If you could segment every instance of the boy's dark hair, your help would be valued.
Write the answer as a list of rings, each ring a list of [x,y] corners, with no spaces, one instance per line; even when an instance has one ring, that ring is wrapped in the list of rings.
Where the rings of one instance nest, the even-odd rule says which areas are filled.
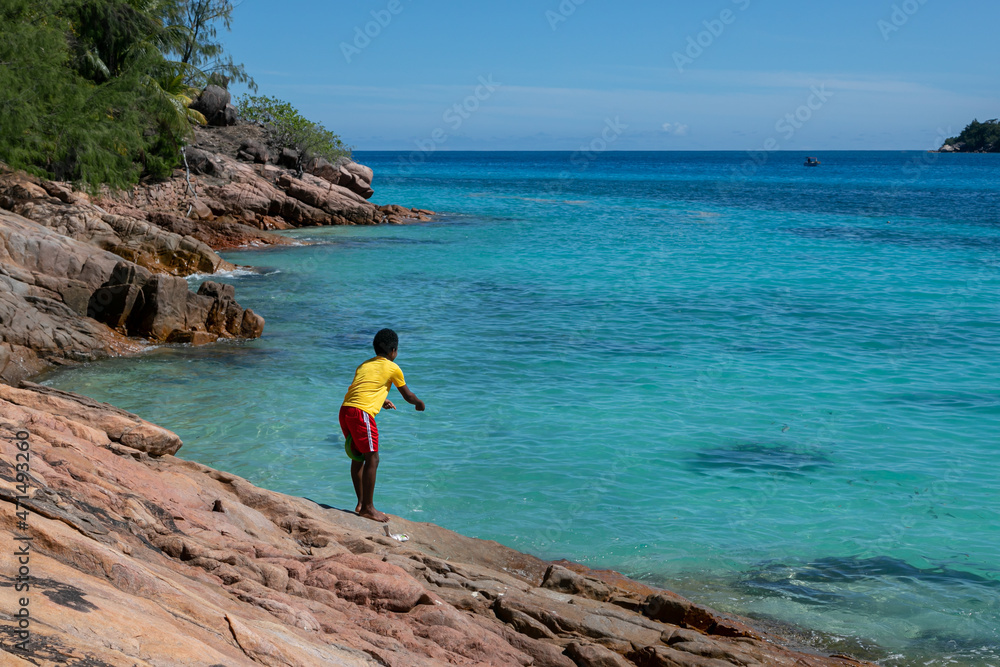
[[[384,328],[377,332],[374,338],[373,345],[376,355],[387,356],[391,353],[391,351],[398,348],[398,336],[392,329]]]

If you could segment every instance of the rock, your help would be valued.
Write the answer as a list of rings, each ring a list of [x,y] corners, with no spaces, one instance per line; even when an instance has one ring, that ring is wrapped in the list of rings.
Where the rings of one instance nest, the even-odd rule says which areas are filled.
[[[6,344],[0,378],[15,382],[42,370],[47,363],[63,360],[89,360],[137,348],[136,344],[121,340],[121,335],[167,340],[173,331],[208,332],[205,320],[214,302],[191,293],[185,280],[170,274],[233,268],[201,241],[132,217],[108,213],[90,203],[67,204],[63,200],[74,200],[71,193],[50,184],[49,190],[63,193],[61,198],[50,197],[32,176],[10,172],[0,174],[0,189],[8,205],[32,219],[0,211],[0,236],[3,240],[3,251],[0,255],[0,280],[9,291],[0,297],[0,315],[5,308],[19,315],[0,320],[0,341]],[[244,320],[243,310],[231,299],[226,305],[228,327],[212,333],[225,336],[261,335],[263,319],[253,314]],[[184,333],[184,337],[205,341],[208,337]]]
[[[612,593],[611,588],[598,580],[584,577],[558,565],[553,564],[548,567],[541,587],[602,601],[609,599]]]
[[[572,642],[565,648],[565,654],[579,667],[632,667],[631,663],[618,654],[599,645],[577,642]]]
[[[176,434],[145,421],[133,414],[78,395],[30,383],[23,383],[20,389],[0,383],[0,399],[30,413],[39,415],[51,413],[99,429],[106,434],[109,441],[120,443],[155,456],[177,453],[181,446],[181,440]]]
[[[334,165],[324,158],[314,157],[306,164],[305,171],[329,182],[334,185],[338,185],[341,177],[341,171],[339,167]]]
[[[107,356],[116,350],[126,351],[131,345],[109,328],[84,316],[91,293],[107,279],[120,259],[114,255],[70,238],[20,216],[0,210],[0,380],[17,382],[43,370],[50,363],[64,360],[87,361]]]
[[[211,220],[214,216],[210,207],[199,199],[195,199],[192,203],[188,217],[200,220]]]
[[[702,638],[701,640],[684,642],[674,642],[670,644],[670,648],[695,656],[720,661],[728,665],[747,665],[756,663],[755,658],[748,653]]]
[[[262,335],[265,322],[264,318],[250,309],[246,309],[243,313],[240,326],[239,336],[243,338],[258,338]]]
[[[214,211],[209,207],[210,216],[206,217],[199,215],[199,219],[187,218],[177,214],[162,212],[151,213],[149,217],[150,222],[166,230],[184,236],[190,236],[213,248],[222,249],[260,245],[284,245],[292,243],[289,239],[262,231],[234,221],[230,217],[219,218],[214,215]],[[284,229],[290,227],[286,223],[283,227],[276,225],[272,228]],[[199,202],[207,206],[204,198],[199,198]]]
[[[323,158],[313,157],[306,166],[305,171],[313,175],[323,179],[332,184],[341,186],[359,195],[364,199],[368,199],[374,194],[371,185],[373,177],[373,171],[368,167],[354,162],[348,158],[341,158],[334,164]]]
[[[511,623],[523,633],[536,638],[564,636],[570,635],[583,636],[626,646],[630,643],[645,645],[659,641],[663,629],[660,625],[634,614],[587,599],[551,593],[545,589],[536,589],[525,593],[508,593],[498,600],[493,609],[499,618]]]
[[[116,308],[108,308],[105,312],[112,313],[115,323],[124,320],[125,331],[131,336],[141,336],[160,341],[202,344],[219,337],[260,337],[265,321],[252,311],[245,311],[235,302],[233,286],[229,285],[222,286],[208,281],[202,284],[197,294],[190,292],[186,281],[172,276],[158,274],[145,277],[135,276],[128,291],[117,285],[106,285],[103,290],[131,295],[137,287],[138,292],[129,303],[127,296],[119,298],[129,310],[124,314],[119,314]]]
[[[94,292],[87,312],[90,317],[130,336],[141,336],[160,341],[204,344],[220,336],[260,337],[263,329],[263,319],[251,312],[248,317],[235,301],[234,288],[229,284],[224,286],[208,281],[202,284],[197,294],[192,293],[183,279],[160,274],[150,274],[128,262],[119,262],[108,281]]]
[[[688,600],[677,595],[668,593],[659,593],[648,596],[642,608],[643,614],[654,620],[675,625],[683,625],[692,607],[692,603]]]
[[[763,663],[746,654],[723,651],[715,652],[710,649],[706,651],[711,655],[703,655],[697,651],[693,653],[679,649],[683,646],[679,644],[671,647],[651,646],[633,649],[624,656],[638,667],[722,667],[768,665],[814,665],[814,658],[791,658],[779,655],[772,655],[768,661]],[[841,664],[861,664],[853,661],[846,661]],[[703,647],[691,647],[697,650]]]
[[[360,195],[365,199],[369,199],[374,193],[371,186],[371,182],[373,171],[369,168],[352,161],[348,161],[340,166],[340,176],[338,180],[338,184]]]
[[[149,277],[147,273],[138,274],[139,267],[129,262],[120,261],[116,266],[106,283],[93,292],[88,305],[87,316],[117,330],[124,330],[137,298],[141,295],[145,280]]]
[[[187,297],[189,290],[187,283],[182,279],[156,273],[142,282],[138,308],[133,306],[126,323],[130,335],[138,335],[164,342],[174,329],[187,329]]]
[[[60,183],[49,181],[41,181],[40,185],[49,195],[58,199],[64,203],[71,204],[85,205],[90,203],[88,196],[84,193],[80,192],[74,192],[71,187]]]
[[[549,642],[532,639],[511,629],[503,628],[500,635],[513,647],[533,658],[532,667],[573,667],[577,664],[565,654],[561,646]]]
[[[299,152],[290,148],[286,147],[281,150],[279,157],[278,155],[277,164],[289,169],[297,169],[300,155]]]
[[[226,108],[229,104],[231,99],[229,91],[217,85],[209,85],[204,89],[200,95],[189,107],[203,114],[208,123],[212,125],[226,125],[225,119],[226,115]]]
[[[175,170],[173,178],[141,184],[124,193],[107,192],[93,199],[64,183],[48,181],[0,166],[0,209],[0,231],[4,246],[0,259],[0,381],[17,382],[59,362],[88,361],[141,349],[125,336],[202,343],[213,337],[260,336],[264,319],[232,302],[221,304],[194,294],[176,281],[154,275],[181,276],[233,269],[213,249],[293,242],[263,230],[327,224],[375,224],[428,218],[428,212],[394,206],[384,210],[370,204],[372,170],[347,159],[312,164],[315,170],[338,183],[305,173],[300,178],[268,163],[267,131],[253,124],[194,129],[199,144],[185,149],[189,171]],[[192,106],[213,119],[224,115],[226,124],[236,120],[226,89],[209,85]],[[247,165],[231,157],[237,148],[261,166]],[[288,149],[279,157],[285,166],[299,163],[296,155]],[[120,260],[136,269],[121,273]],[[220,136],[232,146],[222,154]]]
[[[242,143],[239,149],[239,154],[246,157],[243,158],[257,163],[267,163],[270,159],[270,154],[267,148],[262,142],[254,140],[247,140]]]
[[[433,212],[420,209],[411,209],[396,205],[385,205],[377,207],[382,217],[381,222],[391,224],[402,224],[408,221],[426,221],[431,219]]]
[[[368,204],[363,198],[347,189],[327,182],[305,173],[300,180],[288,174],[283,174],[278,178],[277,185],[284,191],[286,196],[278,213],[286,220],[291,220],[301,223],[309,221],[322,224],[376,224],[381,221],[376,208]]]
[[[218,334],[222,334],[228,331],[227,325],[232,317],[234,321],[237,315],[233,309],[235,301],[235,289],[232,285],[216,283],[212,281],[206,281],[199,287],[198,294],[211,300],[211,305],[205,319],[205,325],[207,330]],[[242,314],[239,320],[242,324]],[[229,314],[232,309],[234,314]]]
[[[266,229],[278,229],[280,230],[293,228],[286,222],[281,217],[263,216],[261,219],[262,228]],[[276,237],[280,238],[284,239],[284,237]]]
[[[372,196],[372,170],[345,157],[332,162],[319,158],[309,159],[300,175],[297,171],[298,161],[290,149],[276,156],[268,148],[269,135],[267,129],[254,124],[240,124],[234,127],[195,128],[196,145],[187,149],[192,173],[190,190],[182,170],[170,181],[138,185],[126,196],[107,196],[99,202],[106,213],[147,221],[166,231],[192,237],[216,249],[291,241],[261,232],[267,230],[319,225],[400,223],[417,220],[429,220],[433,212],[396,206],[376,207],[366,199]],[[106,247],[157,271],[155,253],[136,251],[113,241],[119,234],[111,230]],[[198,223],[185,225],[175,222],[178,218]],[[282,166],[270,164],[275,157]],[[181,275],[181,268],[172,271]]]
[[[195,346],[208,344],[217,341],[219,337],[218,334],[199,331],[188,331],[174,330],[167,336],[166,343],[187,344]]]
[[[237,108],[231,104],[226,104],[221,114],[217,114],[213,118],[211,122],[212,125],[221,126],[233,126],[239,123],[239,116]]]
[[[67,204],[58,199],[50,197],[40,188],[42,195],[35,192],[28,198],[23,183],[31,184],[33,177],[18,173],[0,173],[0,197],[5,199],[9,210],[53,230],[62,235],[111,252],[155,271],[163,271],[179,275],[201,272],[210,273],[219,270],[233,268],[208,246],[195,238],[172,233],[136,217],[112,214],[97,206],[89,203]]]
[[[347,160],[340,167],[351,174],[360,182],[362,182],[370,186],[373,180],[374,174],[372,169],[351,160]]]
[[[215,167],[212,154],[195,147],[186,147],[185,153],[187,164],[192,174],[211,174],[215,172]]]
[[[545,623],[537,619],[503,598],[497,598],[493,611],[499,619],[509,624],[517,632],[533,639],[554,639],[558,636],[547,627]]]

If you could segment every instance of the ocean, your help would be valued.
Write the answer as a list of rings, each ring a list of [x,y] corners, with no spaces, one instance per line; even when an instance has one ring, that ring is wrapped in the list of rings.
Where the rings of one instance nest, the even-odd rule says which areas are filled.
[[[109,360],[51,373],[45,383],[108,401],[176,431],[186,442],[179,455],[247,477],[256,484],[341,507],[355,506],[336,413],[357,364],[371,356],[371,337],[381,327],[394,327],[401,339],[397,362],[428,409],[420,414],[404,403],[378,416],[382,457],[375,500],[380,510],[502,543],[547,559],[566,558],[660,584],[720,609],[798,627],[815,646],[863,655],[887,665],[1000,665],[1000,156],[909,152],[823,152],[819,168],[804,168],[805,153],[555,152],[357,153],[376,172],[374,201],[433,209],[441,214],[432,222],[400,226],[309,228],[286,233],[304,245],[225,252],[226,259],[255,269],[212,278],[236,284],[238,300],[268,320],[262,339],[201,347],[157,346],[134,358]]]

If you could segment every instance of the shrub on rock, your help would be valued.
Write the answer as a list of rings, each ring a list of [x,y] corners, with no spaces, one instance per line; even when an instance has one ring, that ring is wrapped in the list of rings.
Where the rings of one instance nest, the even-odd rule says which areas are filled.
[[[237,104],[240,116],[247,121],[260,123],[268,127],[276,144],[292,148],[311,157],[315,156],[325,158],[332,161],[340,157],[350,155],[350,147],[343,143],[339,136],[331,132],[321,125],[305,118],[290,104],[272,97],[245,95],[238,100]]]

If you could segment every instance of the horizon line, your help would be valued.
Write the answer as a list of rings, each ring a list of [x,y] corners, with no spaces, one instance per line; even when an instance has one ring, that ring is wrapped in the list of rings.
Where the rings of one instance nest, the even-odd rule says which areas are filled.
[[[898,149],[887,148],[882,149],[780,149],[769,151],[762,149],[620,149],[599,151],[600,154],[619,153],[708,153],[731,152],[754,153],[801,153],[816,152],[839,153],[875,152],[907,152],[936,153],[948,155],[969,155],[978,154],[987,155],[992,153],[984,153],[942,152],[936,149],[914,149],[910,148]],[[428,152],[412,148],[403,149],[399,148],[385,149],[366,149],[354,148],[351,152],[383,152],[420,153],[428,156],[440,153],[479,153],[483,152],[536,153],[568,153],[587,152],[580,149],[442,149]]]

